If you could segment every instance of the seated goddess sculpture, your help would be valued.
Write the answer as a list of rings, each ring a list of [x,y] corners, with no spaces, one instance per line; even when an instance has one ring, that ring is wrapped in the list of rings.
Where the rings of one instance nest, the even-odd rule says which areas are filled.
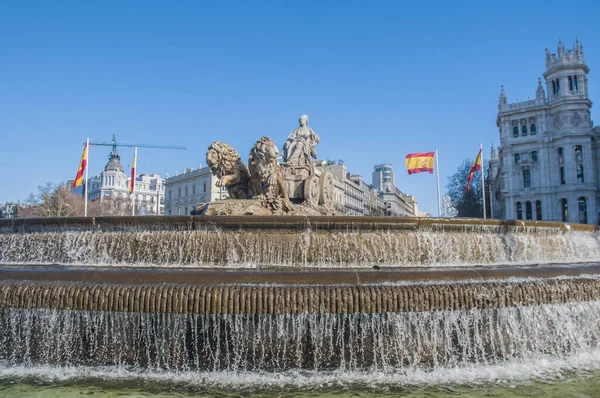
[[[282,151],[284,162],[293,166],[307,166],[313,171],[313,164],[311,158],[316,159],[317,155],[315,147],[320,141],[319,137],[311,128],[307,126],[308,120],[308,115],[302,115],[299,120],[300,126],[292,132],[285,143]]]

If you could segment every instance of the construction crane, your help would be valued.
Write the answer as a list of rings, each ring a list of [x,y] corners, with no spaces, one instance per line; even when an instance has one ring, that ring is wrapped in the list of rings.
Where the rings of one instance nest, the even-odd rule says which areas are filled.
[[[128,147],[141,147],[145,148],[168,149],[180,149],[184,150],[187,148],[184,146],[172,146],[160,145],[138,144],[117,144],[115,134],[113,134],[112,139],[110,143],[106,142],[89,142],[89,146],[112,146],[114,153],[117,149],[117,146]]]

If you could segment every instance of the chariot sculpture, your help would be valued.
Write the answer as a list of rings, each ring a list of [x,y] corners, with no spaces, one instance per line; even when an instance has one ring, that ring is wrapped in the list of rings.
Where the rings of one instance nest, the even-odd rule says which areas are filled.
[[[294,213],[292,203],[299,204],[325,212],[333,212],[333,178],[331,172],[316,169],[313,161],[317,156],[315,148],[321,139],[308,125],[308,116],[302,115],[299,120],[299,126],[290,134],[283,147],[283,163],[278,162],[279,151],[274,141],[268,137],[261,137],[251,149],[247,167],[241,160],[237,151],[226,143],[217,141],[210,146],[206,156],[206,161],[214,175],[218,177],[217,187],[226,187],[231,199],[251,199],[258,200],[262,206],[273,212]]]

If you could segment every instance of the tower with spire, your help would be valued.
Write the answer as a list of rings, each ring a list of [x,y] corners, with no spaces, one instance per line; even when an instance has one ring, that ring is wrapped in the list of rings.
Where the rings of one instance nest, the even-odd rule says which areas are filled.
[[[500,216],[505,219],[546,220],[597,224],[600,199],[600,189],[598,181],[600,145],[600,129],[594,130],[591,115],[592,104],[588,95],[588,77],[589,69],[585,62],[582,42],[577,39],[570,50],[559,40],[556,53],[551,53],[547,46],[545,52],[545,69],[543,79],[539,77],[534,97],[525,101],[509,102],[504,86],[501,86],[496,123],[499,130],[500,141],[497,156],[492,148],[491,165],[496,155],[493,190],[498,201]]]

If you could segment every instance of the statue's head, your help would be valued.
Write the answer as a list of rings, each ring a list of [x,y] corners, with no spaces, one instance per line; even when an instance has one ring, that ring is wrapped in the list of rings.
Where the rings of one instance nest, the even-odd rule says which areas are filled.
[[[304,127],[305,126],[308,124],[308,116],[305,114],[299,118],[299,124]]]
[[[239,156],[236,150],[226,143],[217,141],[210,145],[206,154],[206,162],[209,167],[214,168],[220,165],[224,165],[226,169],[231,169],[235,164]]]

